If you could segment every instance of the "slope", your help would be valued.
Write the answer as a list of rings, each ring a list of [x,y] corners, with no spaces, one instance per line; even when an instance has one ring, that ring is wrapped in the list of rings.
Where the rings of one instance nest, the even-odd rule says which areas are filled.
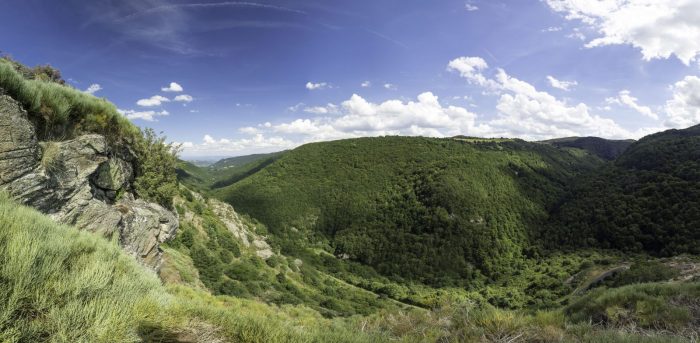
[[[634,140],[612,140],[595,137],[567,137],[542,141],[542,143],[550,144],[559,147],[579,148],[590,152],[605,160],[613,160],[620,156],[630,145],[634,143]]]
[[[685,253],[700,253],[700,180],[700,125],[682,130],[670,130],[645,137],[632,145],[613,163],[584,179],[557,210],[547,233],[552,239],[552,245],[566,244],[573,247],[592,246],[617,249],[630,252],[645,252],[666,256]]]
[[[384,275],[400,277],[436,285],[457,285],[466,280],[496,279],[515,270],[523,256],[532,253],[530,231],[547,219],[549,209],[563,195],[566,184],[573,178],[602,164],[600,159],[580,150],[562,150],[551,146],[518,140],[442,139],[398,137],[381,137],[308,144],[287,153],[278,160],[254,174],[228,187],[218,190],[214,194],[232,204],[237,210],[250,215],[268,226],[284,253],[292,254],[304,247],[330,245],[326,249],[335,255],[371,266]]]

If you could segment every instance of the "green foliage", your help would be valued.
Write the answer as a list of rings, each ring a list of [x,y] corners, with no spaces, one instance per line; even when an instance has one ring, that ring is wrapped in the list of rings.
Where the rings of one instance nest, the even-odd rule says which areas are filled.
[[[158,279],[125,254],[116,246],[95,235],[79,232],[72,228],[58,225],[33,210],[15,205],[5,195],[0,195],[0,342],[129,342],[137,340],[135,329],[138,323],[151,317],[164,300],[162,296]]]
[[[595,137],[569,137],[567,138],[561,138],[542,141],[545,143],[564,148],[575,148],[585,150],[605,160],[614,160],[622,154],[635,140],[611,140]]]
[[[661,284],[647,283],[612,289],[600,289],[594,290],[574,302],[565,309],[566,316],[574,322],[591,322],[611,327],[639,326],[643,328],[668,330],[672,332],[679,332],[695,324],[698,318],[697,308],[700,303],[700,284],[696,283],[684,284]]]
[[[127,146],[132,147],[137,153],[135,187],[139,196],[167,207],[171,208],[172,198],[175,194],[177,182],[175,171],[177,161],[174,147],[165,143],[165,138],[156,136],[151,129],[142,132],[125,117],[117,112],[116,107],[107,101],[79,91],[63,84],[60,80],[60,73],[49,66],[38,67],[33,69],[27,68],[16,62],[5,58],[0,58],[0,93],[5,93],[22,104],[34,125],[39,138],[43,140],[61,140],[74,138],[85,133],[96,133],[104,136],[116,152]],[[55,152],[48,143],[43,162],[50,167],[50,160]]]
[[[485,140],[470,142],[462,140],[395,137],[346,140],[306,145],[286,153],[278,160],[254,174],[214,193],[232,204],[236,209],[261,221],[272,231],[284,252],[294,255],[311,245],[329,243],[335,256],[347,255],[353,260],[371,266],[384,275],[405,278],[438,286],[459,285],[483,277],[497,279],[516,270],[531,246],[528,231],[546,221],[549,209],[563,194],[565,185],[571,178],[600,164],[600,160],[589,155],[579,156],[545,145],[513,140],[497,141]],[[291,226],[301,230],[306,242],[296,239]]]
[[[670,280],[679,275],[679,271],[666,265],[660,261],[649,261],[637,262],[631,265],[629,269],[616,275],[611,279],[603,284],[612,287],[619,287],[632,284],[665,281]]]
[[[573,247],[590,246],[618,249],[629,252],[646,252],[663,256],[671,256],[684,253],[700,254],[700,235],[697,229],[700,225],[700,173],[700,125],[683,130],[671,130],[645,137],[633,145],[613,163],[598,172],[583,179],[560,208],[555,211],[554,219],[544,234],[553,249],[565,244]]]
[[[173,209],[173,197],[178,193],[177,178],[175,171],[177,163],[177,147],[165,142],[166,137],[158,137],[152,129],[147,129],[143,131],[143,138],[138,140],[134,147],[139,157],[136,170],[136,178],[134,185],[137,194],[144,199],[158,203],[168,208]]]
[[[90,132],[102,134],[111,142],[131,141],[140,135],[138,128],[129,122],[125,117],[118,113],[114,105],[105,100],[84,93],[55,81],[56,75],[52,68],[44,68],[30,73],[25,77],[22,72],[26,73],[26,67],[16,67],[20,64],[0,58],[0,88],[5,93],[21,103],[29,115],[29,119],[34,123],[38,134],[41,139],[67,139],[72,138],[84,132]]]
[[[59,151],[58,146],[55,142],[46,142],[43,147],[41,163],[44,168],[48,171],[53,171],[56,166],[56,160],[58,156]]]

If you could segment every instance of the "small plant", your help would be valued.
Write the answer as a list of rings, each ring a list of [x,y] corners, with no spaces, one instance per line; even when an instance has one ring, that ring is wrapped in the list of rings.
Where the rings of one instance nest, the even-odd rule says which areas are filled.
[[[58,157],[60,153],[59,144],[55,142],[46,142],[43,147],[42,157],[41,160],[41,164],[47,172],[51,173],[56,171],[58,167]]]

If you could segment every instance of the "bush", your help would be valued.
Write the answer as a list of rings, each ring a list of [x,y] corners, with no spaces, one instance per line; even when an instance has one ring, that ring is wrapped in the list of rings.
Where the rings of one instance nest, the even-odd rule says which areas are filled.
[[[165,143],[165,137],[158,137],[152,129],[147,129],[143,131],[143,139],[140,139],[135,146],[139,159],[136,171],[136,177],[134,185],[137,195],[147,200],[155,202],[169,209],[173,209],[173,197],[178,194],[178,188],[177,177],[175,171],[177,163],[177,147]]]

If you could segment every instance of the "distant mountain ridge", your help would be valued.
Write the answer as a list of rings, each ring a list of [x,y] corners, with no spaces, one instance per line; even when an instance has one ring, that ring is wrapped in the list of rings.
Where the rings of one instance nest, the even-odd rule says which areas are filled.
[[[634,140],[612,140],[595,137],[567,137],[540,141],[543,143],[550,144],[559,147],[566,147],[583,149],[605,160],[613,160],[620,156],[627,148],[635,142]]]

